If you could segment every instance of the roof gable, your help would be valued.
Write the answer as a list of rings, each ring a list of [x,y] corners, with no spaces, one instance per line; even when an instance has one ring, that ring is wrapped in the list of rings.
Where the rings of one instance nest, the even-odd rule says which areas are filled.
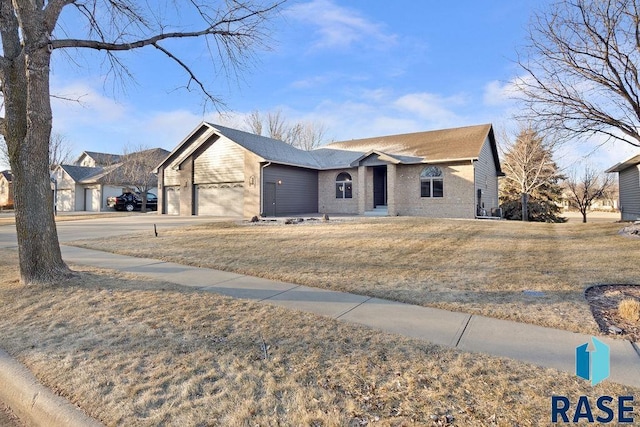
[[[300,166],[314,168],[320,168],[319,164],[311,152],[299,149],[282,141],[238,130],[216,125],[208,124],[222,135],[267,161],[296,166]]]
[[[213,136],[224,137],[236,144],[255,154],[264,161],[317,169],[321,167],[311,152],[298,149],[282,141],[214,124],[203,122],[193,131],[159,164],[157,169],[161,167],[166,167],[170,164],[179,164],[204,145],[210,143]]]
[[[73,164],[77,166],[82,166],[83,161],[87,158],[91,159],[94,166],[84,166],[89,167],[106,166],[119,162],[121,156],[116,154],[104,153],[88,151],[84,151]]]

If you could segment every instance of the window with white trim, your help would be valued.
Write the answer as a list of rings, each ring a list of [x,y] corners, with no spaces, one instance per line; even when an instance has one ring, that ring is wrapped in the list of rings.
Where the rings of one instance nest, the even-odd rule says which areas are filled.
[[[336,199],[348,199],[352,198],[353,186],[351,175],[345,172],[338,173],[336,180]]]
[[[443,174],[441,168],[434,166],[428,166],[423,169],[420,176],[421,192],[421,197],[434,198],[442,198],[444,193],[443,188]]]

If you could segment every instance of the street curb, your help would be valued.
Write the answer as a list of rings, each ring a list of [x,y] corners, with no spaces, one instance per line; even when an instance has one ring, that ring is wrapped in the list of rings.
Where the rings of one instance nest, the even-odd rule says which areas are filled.
[[[23,423],[30,426],[55,427],[99,427],[104,425],[91,418],[64,398],[56,395],[50,390],[39,383],[31,372],[0,348],[0,400],[6,404]]]

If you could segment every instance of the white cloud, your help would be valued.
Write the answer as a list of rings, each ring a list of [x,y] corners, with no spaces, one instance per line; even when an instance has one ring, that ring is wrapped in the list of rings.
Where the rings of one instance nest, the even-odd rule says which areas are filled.
[[[172,150],[204,117],[184,109],[166,110],[152,109],[139,109],[127,103],[121,103],[102,95],[98,89],[83,81],[78,81],[63,85],[53,85],[52,94],[71,100],[52,98],[53,119],[53,130],[65,136],[79,153],[83,151],[91,151],[119,153],[128,145],[136,145],[140,144]]]
[[[74,83],[62,86],[54,86],[51,91],[54,97],[52,100],[52,106],[55,123],[55,128],[63,132],[67,129],[80,125],[94,123],[98,121],[103,122],[117,122],[126,119],[127,115],[127,106],[104,96],[88,84],[81,82],[74,82]]]
[[[366,43],[372,46],[385,47],[395,44],[396,36],[392,34],[387,34],[383,25],[369,21],[356,11],[339,6],[330,0],[314,0],[310,2],[298,4],[288,9],[286,13],[290,18],[315,26],[318,38],[314,44],[315,48],[325,49],[346,48],[358,43]]]
[[[556,159],[560,167],[567,170],[576,169],[579,171],[587,164],[601,171],[605,170],[620,162],[640,153],[640,149],[622,141],[612,140],[602,135],[598,135],[592,137],[587,140],[577,140],[569,141],[560,146],[556,153]]]
[[[483,97],[483,102],[485,106],[498,107],[503,106],[507,107],[511,105],[515,102],[515,98],[519,92],[519,91],[514,80],[504,83],[495,80],[488,83],[484,86]]]
[[[455,108],[461,108],[468,104],[468,101],[464,95],[443,96],[426,92],[424,93],[413,93],[402,96],[394,102],[394,106],[399,110],[406,114],[413,114],[419,118],[435,125],[436,128],[443,127],[459,126],[463,121],[460,115],[454,111]]]

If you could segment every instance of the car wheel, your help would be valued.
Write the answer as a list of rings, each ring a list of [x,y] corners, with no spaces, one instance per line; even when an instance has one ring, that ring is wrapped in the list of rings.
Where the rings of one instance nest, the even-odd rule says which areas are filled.
[[[130,212],[134,211],[135,207],[133,204],[126,204],[125,207],[126,211]]]

